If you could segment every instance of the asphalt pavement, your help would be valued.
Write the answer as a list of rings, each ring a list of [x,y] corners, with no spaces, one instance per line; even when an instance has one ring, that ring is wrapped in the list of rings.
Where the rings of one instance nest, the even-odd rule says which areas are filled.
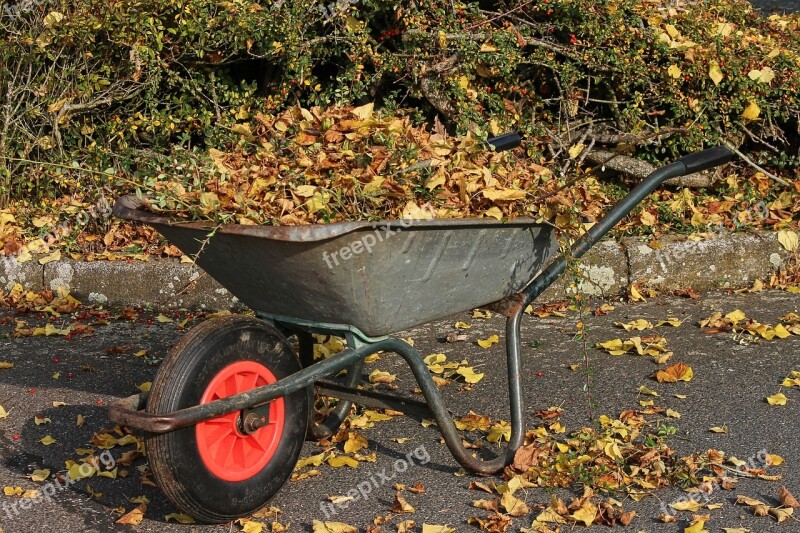
[[[800,1],[796,0],[752,0],[751,2],[753,6],[766,12],[774,13],[793,12],[800,10]]]
[[[800,495],[800,451],[797,444],[799,388],[783,389],[789,404],[770,407],[764,398],[779,391],[782,379],[800,367],[800,336],[763,341],[730,332],[705,334],[696,323],[716,310],[730,312],[737,308],[761,322],[773,324],[787,312],[799,312],[800,296],[775,291],[741,295],[710,293],[697,300],[674,297],[659,297],[635,304],[612,302],[616,308],[607,315],[586,317],[591,343],[633,336],[612,324],[644,318],[654,323],[671,315],[684,321],[678,328],[662,326],[655,330],[666,338],[674,360],[691,365],[695,377],[688,383],[658,383],[650,377],[657,367],[650,357],[615,356],[590,348],[592,417],[606,414],[613,417],[649,398],[636,391],[642,385],[659,392],[655,405],[679,411],[681,418],[665,421],[676,429],[668,444],[681,455],[715,448],[745,460],[765,451],[784,457],[786,463],[769,471],[782,477],[781,482],[743,479],[734,491],[720,491],[712,496],[723,508],[711,511],[710,532],[725,527],[746,527],[754,531],[800,531],[798,521],[780,524],[768,517],[757,518],[733,501],[742,494],[774,503],[781,484]],[[95,448],[93,434],[112,429],[104,408],[115,399],[135,393],[139,385],[153,379],[160,361],[185,331],[179,329],[186,312],[153,310],[95,325],[91,335],[0,338],[0,362],[15,363],[12,369],[0,369],[0,403],[8,415],[0,420],[0,486],[42,490],[45,484],[25,477],[37,470],[65,471],[65,461],[79,459],[77,448]],[[311,520],[327,518],[321,509],[330,496],[342,495],[382,471],[395,472],[392,482],[380,484],[368,497],[327,517],[365,529],[376,517],[389,516],[394,500],[393,483],[425,485],[425,494],[405,494],[415,513],[393,516],[382,531],[394,531],[399,520],[412,519],[418,524],[448,524],[458,531],[478,531],[466,521],[481,512],[470,503],[484,496],[466,487],[480,478],[461,472],[433,427],[424,427],[416,420],[400,417],[363,431],[377,462],[360,462],[357,468],[320,466],[321,475],[287,483],[271,504],[283,511],[277,519],[294,531],[310,531]],[[156,487],[147,484],[146,459],[138,458],[129,467],[119,466],[117,479],[93,476],[21,509],[19,496],[0,494],[0,528],[6,533],[49,531],[149,531],[153,532],[238,531],[239,525],[180,525],[164,517],[177,512]],[[558,405],[566,410],[561,420],[569,432],[590,424],[584,373],[569,369],[584,360],[580,342],[574,336],[577,317],[571,316],[525,317],[523,328],[523,378],[527,425],[536,425],[535,411]],[[484,350],[474,342],[503,332],[502,318],[476,319],[467,313],[400,334],[413,339],[423,354],[445,352],[450,360],[466,360],[486,377],[467,392],[453,383],[442,390],[449,407],[459,416],[473,410],[496,421],[508,416],[502,342]],[[682,531],[691,515],[680,512],[676,523],[664,524],[657,519],[661,504],[675,501],[682,492],[669,488],[639,502],[623,501],[625,510],[636,510],[637,516],[627,530],[652,533]],[[397,374],[398,393],[413,394],[414,379],[397,358],[385,355],[366,366],[365,375],[375,368]],[[143,495],[151,502],[139,527],[116,524],[122,512],[134,509],[131,499]],[[0,333],[9,334],[22,319],[31,327],[45,323],[35,315],[19,316],[9,310],[0,312]],[[530,506],[549,503],[552,492],[540,489],[523,489],[515,494]],[[445,343],[458,320],[471,325],[465,342]],[[412,460],[403,472],[393,470],[396,463],[415,450],[430,461]],[[117,462],[136,445],[118,445],[109,451]],[[511,532],[530,525],[533,514],[515,519]],[[321,452],[314,444],[306,442],[303,457]],[[725,426],[729,433],[712,433],[708,428]],[[59,329],[69,320],[51,322]],[[192,318],[185,328],[200,321]],[[601,525],[587,530],[606,530]]]

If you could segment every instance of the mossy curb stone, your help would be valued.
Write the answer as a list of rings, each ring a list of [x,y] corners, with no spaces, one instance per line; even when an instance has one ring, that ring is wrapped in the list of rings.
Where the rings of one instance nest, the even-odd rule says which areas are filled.
[[[777,232],[752,232],[720,235],[713,239],[695,242],[675,235],[659,238],[657,245],[643,238],[625,238],[620,241],[606,240],[595,246],[579,264],[584,278],[578,284],[580,291],[591,297],[611,297],[624,294],[631,283],[639,282],[663,291],[692,288],[698,291],[748,287],[757,279],[766,279],[782,265],[790,255],[779,242]],[[68,289],[73,296],[86,303],[180,307],[220,310],[239,306],[240,302],[194,264],[182,263],[176,259],[156,259],[149,261],[99,261],[91,262],[63,260],[41,265],[35,259],[21,264],[13,257],[0,257],[0,288],[7,290],[18,283],[30,291]],[[568,292],[575,292],[574,281],[567,277],[549,288],[537,301],[541,303],[563,300]]]

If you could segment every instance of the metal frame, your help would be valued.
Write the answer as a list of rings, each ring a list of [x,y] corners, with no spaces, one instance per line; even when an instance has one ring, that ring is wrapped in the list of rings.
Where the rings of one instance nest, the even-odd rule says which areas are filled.
[[[521,390],[520,323],[524,309],[565,271],[568,261],[581,257],[647,196],[666,180],[723,164],[732,158],[732,152],[723,148],[713,148],[700,153],[692,154],[654,172],[636,187],[581,238],[572,245],[569,255],[556,259],[521,292],[498,303],[495,307],[507,316],[505,336],[511,424],[512,432],[508,443],[498,456],[490,460],[482,460],[472,457],[465,447],[421,354],[408,343],[396,338],[369,338],[352,326],[315,323],[285,317],[263,316],[281,328],[298,335],[302,370],[275,383],[205,404],[191,407],[167,414],[153,414],[140,411],[146,403],[147,395],[137,395],[115,402],[109,409],[109,418],[117,423],[154,433],[166,433],[233,412],[256,408],[282,396],[316,385],[320,394],[340,398],[339,404],[323,423],[310,428],[310,435],[321,438],[333,434],[347,415],[353,402],[384,408],[390,408],[417,416],[433,416],[447,445],[457,462],[467,469],[482,475],[493,474],[508,465],[524,439],[523,402]],[[356,389],[364,358],[379,351],[393,352],[401,356],[409,366],[425,398],[425,402],[384,394]],[[313,362],[313,342],[310,332],[321,332],[346,337],[349,347],[343,351],[319,362]],[[340,385],[319,381],[344,369],[349,369],[345,385]]]

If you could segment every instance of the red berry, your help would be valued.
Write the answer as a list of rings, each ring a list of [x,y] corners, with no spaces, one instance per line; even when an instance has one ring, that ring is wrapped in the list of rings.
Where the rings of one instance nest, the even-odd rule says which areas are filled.
[[[32,394],[36,392],[36,389],[34,388],[30,388],[27,392]]]
[[[101,400],[97,400],[97,405],[103,405],[103,401]]]
[[[73,374],[72,373],[68,373],[67,376],[68,378],[72,378],[73,376]]]
[[[15,441],[20,439],[21,438],[19,434],[14,434],[12,437],[13,441],[14,439]]]
[[[60,361],[61,360],[57,357],[56,357],[52,359],[54,363],[59,363]]]
[[[538,372],[537,373],[537,377],[542,377],[543,375],[544,374],[540,371]]]

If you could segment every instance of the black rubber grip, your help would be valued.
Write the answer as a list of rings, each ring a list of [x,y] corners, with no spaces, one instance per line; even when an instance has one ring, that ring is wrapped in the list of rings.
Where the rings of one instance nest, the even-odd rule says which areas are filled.
[[[488,145],[492,146],[498,152],[515,148],[521,145],[522,138],[517,132],[511,132],[506,134],[491,138],[486,141]]]
[[[686,168],[685,175],[713,168],[730,162],[734,158],[734,153],[729,149],[723,146],[708,149],[681,157],[678,162],[683,163]]]

